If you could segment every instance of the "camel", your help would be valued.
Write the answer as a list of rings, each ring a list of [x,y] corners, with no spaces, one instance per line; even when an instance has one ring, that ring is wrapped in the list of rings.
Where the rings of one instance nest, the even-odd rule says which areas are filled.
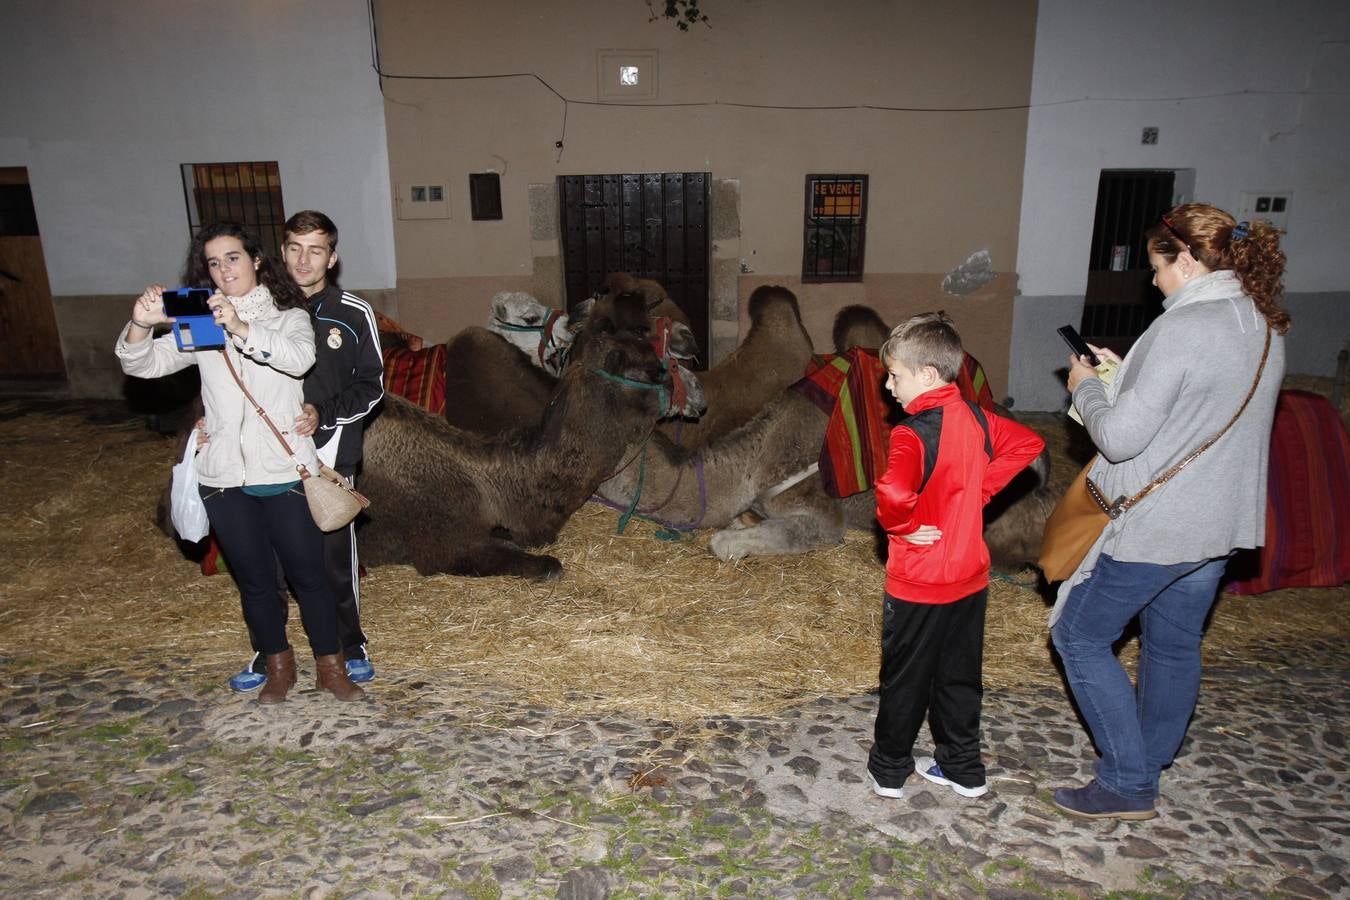
[[[479,327],[469,327],[447,342],[444,418],[448,424],[482,436],[502,435],[538,421],[558,385],[558,380],[539,367],[530,363],[517,345],[498,334]]]
[[[873,529],[876,497],[870,489],[842,499],[831,496],[810,467],[817,462],[829,418],[805,396],[787,390],[747,423],[696,451],[676,446],[663,435],[655,433],[643,449],[642,466],[630,464],[600,485],[599,495],[611,505],[629,510],[636,495],[641,497],[639,512],[678,527],[718,528],[709,545],[719,558],[730,560],[747,556],[796,554],[842,540],[847,527]],[[1028,471],[1020,474],[987,507],[985,537],[995,564],[1012,568],[1034,560],[1054,498],[1046,487],[1049,457],[1044,453]],[[836,319],[834,335],[838,343],[890,334],[878,316],[867,307],[849,307]]]
[[[818,458],[828,419],[813,403],[793,391],[779,391],[779,396],[749,421],[697,450],[679,446],[661,432],[627,449],[621,471],[598,486],[597,494],[611,505],[628,510],[638,492],[638,473],[643,471],[641,511],[680,527],[718,527],[710,545],[719,558],[734,559],[749,555],[793,554],[842,540],[846,527],[870,529],[874,524],[875,496],[870,490],[841,500],[827,494],[818,476],[809,475],[786,487],[782,483],[808,469]],[[487,433],[497,434],[533,411],[533,401],[524,400],[515,412],[512,406],[526,391],[544,392],[539,371],[497,337],[493,337],[492,385],[510,385],[485,398],[481,380],[459,382],[460,388],[447,387],[447,396],[464,411],[456,414],[471,429],[477,421]],[[1022,474],[990,504],[996,514],[985,533],[994,559],[999,565],[1017,565],[1035,557],[1046,516],[1053,505],[1042,486],[1027,494],[1028,482],[1045,482],[1044,456],[1033,474]],[[862,323],[858,335],[890,333],[873,311],[862,306],[850,314]],[[740,516],[749,510],[758,521],[748,526]],[[765,302],[765,309],[782,308],[781,299]],[[461,353],[452,345],[450,358],[461,358]]]
[[[813,352],[812,342],[801,321],[797,297],[785,287],[764,285],[752,292],[748,302],[750,329],[741,344],[718,364],[702,374],[700,379],[708,405],[708,412],[695,422],[666,422],[659,429],[668,437],[687,447],[701,447],[743,425],[790,385],[801,378]]]
[[[745,423],[789,385],[801,378],[812,353],[812,344],[800,320],[797,298],[787,288],[763,285],[752,293],[748,305],[751,326],[745,340],[724,361],[699,376],[707,411],[700,419],[665,422],[659,427],[665,435],[684,446],[697,448]],[[548,396],[549,384],[507,354],[504,347],[468,329],[450,342],[446,365],[447,375],[447,418],[454,424],[485,434],[498,434],[536,416]],[[694,336],[685,326],[676,326],[676,333],[691,344]],[[606,299],[593,298],[597,315],[605,315]],[[638,282],[620,273],[611,280],[631,286]],[[677,342],[674,354],[688,356],[687,343]],[[664,302],[656,310],[665,310]]]
[[[615,298],[615,319],[600,318],[587,325],[590,337],[563,375],[536,426],[499,437],[486,437],[463,430],[397,396],[387,396],[381,413],[366,431],[362,491],[373,501],[361,539],[363,560],[370,565],[411,563],[420,574],[509,575],[539,579],[560,578],[562,567],[556,558],[526,550],[553,541],[565,522],[617,465],[625,448],[640,441],[662,415],[689,413],[695,410],[672,408],[671,376],[648,342],[643,298],[631,294]]]
[[[481,327],[469,327],[447,342],[445,365],[445,420],[452,425],[485,436],[502,435],[538,420],[558,382],[536,363],[530,352],[523,352],[519,343]],[[646,310],[646,327],[670,318],[669,335],[662,345],[670,367],[697,355],[697,342],[688,324],[671,319],[672,312],[683,314],[669,298],[652,303],[650,287],[646,292],[630,291],[619,293],[612,291],[593,297],[576,307],[571,321],[575,330],[567,354],[581,356],[589,339],[588,321],[614,321],[618,297],[630,304],[637,302]],[[690,377],[686,383],[696,409],[707,408],[700,379]],[[635,289],[640,283],[621,272],[610,280]],[[682,379],[688,368],[679,367]]]
[[[876,504],[874,491],[867,490],[842,499],[831,496],[811,467],[818,459],[829,418],[805,396],[787,390],[744,426],[694,452],[677,446],[657,433],[647,443],[641,466],[632,463],[601,484],[597,493],[613,506],[630,509],[642,474],[639,512],[678,527],[718,528],[709,545],[716,556],[729,561],[753,555],[791,555],[843,540],[846,528],[873,529]],[[1035,558],[1046,518],[1054,504],[1041,486],[1027,493],[1027,480],[1044,481],[1044,468],[1029,476],[1025,472],[990,503],[994,519],[987,524],[985,538],[996,564],[1017,567]],[[753,513],[748,524],[744,512]]]

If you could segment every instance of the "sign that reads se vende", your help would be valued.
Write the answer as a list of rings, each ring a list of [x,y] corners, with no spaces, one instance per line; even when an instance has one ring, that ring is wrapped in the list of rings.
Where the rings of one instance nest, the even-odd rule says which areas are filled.
[[[858,221],[862,220],[865,200],[867,175],[813,175],[808,178],[812,218]]]

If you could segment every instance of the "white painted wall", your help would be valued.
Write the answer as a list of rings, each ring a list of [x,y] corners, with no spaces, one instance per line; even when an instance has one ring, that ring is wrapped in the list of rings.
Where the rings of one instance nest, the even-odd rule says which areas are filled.
[[[287,212],[314,206],[328,213],[340,227],[344,285],[389,288],[396,284],[383,100],[371,65],[366,0],[237,0],[227,3],[198,0],[142,0],[136,3],[81,0],[4,0],[0,14],[0,166],[27,166],[54,295],[137,293],[149,282],[176,280],[190,238],[179,164],[253,160],[277,160]]]
[[[1286,283],[1296,320],[1289,342],[1291,370],[1330,374],[1337,350],[1350,336],[1350,316],[1340,316],[1341,329],[1299,328],[1297,314],[1306,309],[1308,322],[1326,321],[1326,303],[1343,303],[1350,279],[1344,260],[1350,227],[1350,3],[1300,0],[1271,4],[1257,0],[1206,0],[1189,4],[1144,0],[1123,4],[1069,0],[1040,0],[1019,241],[1020,296],[1015,317],[1010,390],[1020,409],[1058,409],[1065,396],[1055,373],[1067,356],[1048,321],[1078,322],[1085,287],[1098,177],[1103,168],[1195,169],[1195,199],[1236,212],[1242,190],[1284,190],[1293,192],[1285,246],[1289,259]],[[1145,125],[1161,128],[1158,145],[1140,144]]]

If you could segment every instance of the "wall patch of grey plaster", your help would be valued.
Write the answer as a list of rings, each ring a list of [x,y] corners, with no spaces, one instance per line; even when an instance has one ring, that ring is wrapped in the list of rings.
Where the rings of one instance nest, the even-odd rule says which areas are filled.
[[[948,294],[962,296],[972,293],[997,277],[992,266],[992,262],[988,249],[981,249],[970,255],[966,261],[955,268],[945,277],[940,288]]]

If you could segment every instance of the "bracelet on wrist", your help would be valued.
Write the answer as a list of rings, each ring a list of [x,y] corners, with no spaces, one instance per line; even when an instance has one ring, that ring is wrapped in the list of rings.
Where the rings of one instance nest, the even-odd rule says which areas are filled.
[[[134,325],[147,330],[153,330],[154,326],[153,324],[149,325],[144,324],[136,320],[133,316],[130,322]]]

